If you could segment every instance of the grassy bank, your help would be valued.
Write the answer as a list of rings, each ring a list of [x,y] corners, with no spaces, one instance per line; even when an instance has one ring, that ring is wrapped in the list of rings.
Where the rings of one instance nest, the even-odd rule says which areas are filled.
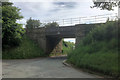
[[[99,72],[103,74],[112,76],[116,77],[119,76],[118,67],[118,29],[119,29],[118,26],[118,22],[106,22],[108,23],[104,24],[98,26],[91,31],[77,46],[77,48],[71,52],[68,56],[68,60],[67,61],[73,64],[78,67],[91,70],[94,71]]]
[[[62,52],[58,53],[51,53],[50,56],[57,56],[66,55],[72,51],[73,50],[73,46],[74,46],[76,45],[72,42],[69,42],[62,40]]]
[[[75,44],[71,42],[63,41],[63,46],[62,44],[63,50],[63,54],[67,54],[71,52],[73,49],[75,45]]]
[[[7,49],[2,52],[2,58],[5,59],[20,59],[33,58],[43,56],[45,56],[43,50],[40,49],[37,44],[36,44],[26,36],[24,36],[22,40],[22,44],[21,42],[20,46],[12,48]]]

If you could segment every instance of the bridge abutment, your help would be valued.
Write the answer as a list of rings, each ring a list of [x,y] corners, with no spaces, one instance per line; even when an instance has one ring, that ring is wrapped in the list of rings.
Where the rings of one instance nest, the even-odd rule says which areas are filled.
[[[60,42],[61,42],[62,38],[56,37],[47,37],[47,38],[46,42],[47,40],[46,45],[46,53],[48,54],[52,52],[55,53],[60,53],[62,51],[62,47],[61,49],[60,44],[62,46]]]
[[[31,29],[27,29],[26,31],[26,35],[37,44],[38,44],[39,47],[45,52],[46,52],[46,41],[45,28],[43,27],[44,28]]]
[[[77,47],[77,43],[78,45],[82,39],[94,28],[95,28],[97,24],[77,24],[79,25],[75,25],[76,29],[76,45]]]

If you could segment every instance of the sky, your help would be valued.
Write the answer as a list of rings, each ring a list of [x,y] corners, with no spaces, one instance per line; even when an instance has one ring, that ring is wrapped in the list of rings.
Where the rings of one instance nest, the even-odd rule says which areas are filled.
[[[17,22],[25,25],[27,20],[31,17],[33,18],[31,19],[39,19],[42,23],[47,22],[59,20],[59,21],[63,19],[73,18],[91,16],[99,15],[108,14],[118,13],[118,9],[116,8],[115,7],[114,11],[101,10],[98,8],[91,8],[89,7],[94,5],[93,4],[92,0],[65,0],[67,1],[63,0],[35,0],[9,0],[15,4],[13,5],[21,9],[21,15],[25,16],[24,17],[22,20],[18,20]],[[75,42],[75,39],[71,38],[69,39],[65,39],[65,41],[68,41]]]

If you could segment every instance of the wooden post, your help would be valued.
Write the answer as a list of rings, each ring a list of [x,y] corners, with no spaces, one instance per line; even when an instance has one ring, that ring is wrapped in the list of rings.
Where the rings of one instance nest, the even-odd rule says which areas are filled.
[[[72,17],[71,19],[71,25],[72,23]]]
[[[64,24],[64,18],[63,20],[63,26]]]
[[[95,24],[96,22],[96,15],[95,17]]]
[[[79,16],[79,23],[80,25],[81,18]]]

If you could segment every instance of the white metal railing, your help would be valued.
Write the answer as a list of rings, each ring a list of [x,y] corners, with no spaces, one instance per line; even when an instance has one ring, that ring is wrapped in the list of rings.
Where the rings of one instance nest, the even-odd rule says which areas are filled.
[[[116,13],[112,14],[108,14],[100,15],[85,17],[69,18],[67,19],[55,20],[46,22],[44,23],[56,22],[61,26],[66,26],[78,24],[90,24],[101,23],[105,23],[109,18],[109,21],[113,21],[118,20],[118,14]]]

